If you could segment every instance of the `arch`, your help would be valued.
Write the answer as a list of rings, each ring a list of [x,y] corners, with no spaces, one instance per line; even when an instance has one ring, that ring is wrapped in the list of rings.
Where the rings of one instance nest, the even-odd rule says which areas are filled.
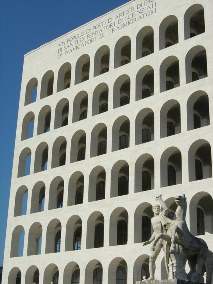
[[[69,182],[68,197],[68,206],[73,205],[83,204],[84,188],[84,176],[82,172],[78,171],[76,172],[71,175]]]
[[[116,162],[112,168],[111,173],[111,191],[110,196],[113,197],[119,196],[126,195],[129,193],[129,166],[127,162],[123,160],[119,160],[121,161]]]
[[[16,226],[12,233],[11,246],[10,257],[19,257],[23,256],[24,247],[25,231],[23,226],[19,225],[17,226]]]
[[[112,128],[112,151],[120,150],[121,149],[127,148],[129,147],[130,135],[130,122],[127,116],[119,116],[115,121]]]
[[[37,78],[33,77],[35,78],[30,79],[30,80],[27,84],[25,94],[25,105],[31,104],[31,103],[35,102],[37,98],[37,94],[38,82]]]
[[[115,46],[114,53],[114,67],[116,68],[120,66],[122,66],[131,62],[131,41],[130,37],[126,36],[124,36],[118,40]]]
[[[45,142],[43,142],[39,144],[36,149],[35,154],[34,171],[36,173],[38,172],[47,170],[48,164],[48,144]]]
[[[160,71],[160,91],[162,92],[170,90],[174,88],[179,87],[180,83],[179,66],[179,61],[177,57],[173,56],[170,56],[163,60],[162,64],[161,62]]]
[[[189,50],[187,54],[186,55],[185,60],[186,78],[186,82],[188,83],[196,81],[204,78],[208,76],[207,65],[207,60],[206,49],[202,46],[198,45],[200,46],[195,46]]]
[[[137,243],[143,242],[148,240],[151,236],[152,232],[151,219],[154,215],[152,210],[152,206],[151,204],[147,202],[144,202],[138,206],[135,211],[134,216],[134,242]]]
[[[85,131],[81,130],[79,130],[73,135],[71,143],[71,162],[73,162],[80,161],[85,159],[86,151],[86,135]]]
[[[76,64],[75,77],[75,84],[77,84],[85,81],[89,79],[90,65],[90,58],[88,54],[83,54],[78,60]]]
[[[161,156],[160,166],[161,172],[161,187],[168,186],[170,186],[182,183],[182,157],[181,153],[179,149],[175,147],[171,147],[167,149],[166,149]]]
[[[53,168],[65,165],[66,163],[66,154],[67,142],[65,137],[61,136],[55,140],[55,141],[53,145],[52,152],[52,168]]]
[[[210,124],[209,105],[209,96],[203,91],[199,90],[199,91],[194,92],[189,98],[187,102],[187,126],[188,130],[196,129],[202,127],[206,126]]]
[[[154,112],[151,110],[153,109],[145,108],[147,109],[143,109],[137,114],[135,122],[135,144],[137,145],[142,143],[146,143],[154,140]]]
[[[131,83],[129,75],[123,74],[115,81],[113,89],[113,108],[115,108],[123,106],[130,103],[130,85]]]
[[[28,190],[26,186],[22,186],[17,190],[15,200],[14,214],[14,217],[19,216],[26,215],[27,209],[28,194]]]
[[[104,245],[104,217],[102,213],[98,211],[94,211],[89,217],[87,221],[87,237],[86,248],[96,248],[103,247]]]
[[[154,53],[154,31],[152,27],[150,26],[144,26],[138,33],[136,39],[136,58],[139,59],[139,58],[147,56],[153,53]]]
[[[160,49],[166,48],[178,43],[178,20],[176,16],[175,15],[171,15],[167,17],[161,22],[159,30],[159,41]]]
[[[50,221],[47,227],[46,240],[46,244],[45,253],[56,253],[60,252],[61,248],[61,232],[62,230],[61,223],[58,219],[54,219]]]
[[[122,207],[117,207],[119,208],[114,209],[110,216],[110,228],[109,233],[110,231],[109,240],[109,245],[112,246],[119,245],[123,245],[127,244],[128,240],[128,213],[126,209]]]
[[[19,160],[18,173],[18,177],[20,177],[25,176],[30,174],[31,166],[31,152],[30,148],[26,147],[28,148],[23,149],[19,156]]]
[[[61,66],[59,70],[58,75],[57,90],[58,92],[63,90],[69,88],[71,84],[71,64],[67,62],[65,63]]]
[[[205,22],[204,9],[202,5],[200,4],[194,4],[187,9],[184,15],[184,31],[185,39],[188,39],[203,33],[205,32]]]
[[[27,254],[28,256],[33,255],[39,255],[41,254],[42,238],[42,225],[38,222],[36,222],[32,224],[29,230],[28,241],[28,245]]]
[[[142,281],[149,278],[149,256],[145,254],[139,256],[136,260],[134,264],[133,273],[133,278],[134,284],[137,281]]]
[[[63,203],[64,187],[64,181],[62,177],[58,176],[55,178],[54,178],[50,185],[49,200],[49,210],[58,208],[62,208],[63,207]]]
[[[101,155],[106,154],[107,148],[107,128],[105,124],[103,123],[98,123],[93,129],[91,135],[91,143],[90,156],[93,157]]]
[[[55,129],[58,128],[68,125],[69,113],[69,103],[68,99],[63,98],[65,99],[60,100],[57,105],[55,111]]]
[[[59,284],[59,271],[58,267],[55,264],[51,263],[53,264],[49,264],[46,268],[44,272],[44,274],[43,283],[45,284],[49,283],[48,284],[54,283],[52,284]]]
[[[39,276],[40,276],[39,269],[38,270],[37,266],[33,265],[29,267],[26,272],[25,279],[25,283],[28,283],[39,284],[39,279],[40,281]]]
[[[202,191],[200,192],[195,194],[190,201],[189,208],[191,218],[190,219],[190,231],[195,235],[203,235],[207,233],[212,234],[213,232],[213,221],[212,223],[213,217],[213,197],[209,193]]]
[[[8,278],[8,283],[13,284],[21,284],[21,270],[17,267],[13,267],[10,272]]]
[[[110,50],[108,46],[107,45],[103,45],[105,46],[100,47],[97,51],[95,55],[94,64],[94,76],[97,76],[101,74],[105,73],[109,71],[109,66],[110,54]]]
[[[54,75],[53,71],[50,70],[46,72],[43,77],[41,83],[41,89],[40,98],[42,99],[49,96],[53,94],[54,79]]]
[[[45,133],[50,131],[51,117],[51,110],[50,106],[46,105],[40,110],[38,117],[38,118],[37,135]]]
[[[135,192],[138,192],[150,190],[154,188],[154,160],[152,155],[146,153],[146,154],[141,155],[137,160],[135,164]]]
[[[113,259],[110,264],[109,266],[108,275],[109,283],[112,284],[127,284],[127,277],[128,269],[126,261],[122,258],[120,257],[116,257],[118,258]]]
[[[34,125],[35,117],[33,112],[30,112],[26,114],[23,120],[22,127],[22,129],[21,140],[25,140],[33,137],[34,127]]]
[[[188,157],[189,177],[189,181],[192,181],[199,180],[212,177],[212,166],[211,147],[209,143],[209,142],[203,139],[200,139],[196,141],[190,146],[188,153]]]
[[[103,270],[101,262],[96,259],[92,259],[87,265],[85,271],[85,278],[87,283],[90,284],[102,284],[103,278]]]
[[[181,115],[180,105],[178,101],[174,100],[168,100],[162,107],[160,113],[160,125],[161,123],[160,134],[161,138],[170,136],[175,135],[181,132],[181,118],[180,113]]]
[[[108,111],[108,85],[105,83],[100,83],[95,89],[93,93],[92,110],[92,115],[95,115],[100,114],[104,112]]]
[[[89,202],[94,201],[105,199],[105,192],[106,178],[106,174],[105,169],[101,166],[96,166],[91,172],[89,178],[89,189],[88,200]]]
[[[79,284],[80,282],[80,270],[79,266],[76,262],[72,261],[73,262],[68,263],[65,268],[64,270],[63,279],[63,284]]]
[[[148,65],[144,66],[138,71],[138,72],[136,76],[136,90],[135,99],[137,100],[144,99],[153,95],[154,95],[154,71],[152,67]]]
[[[43,181],[38,181],[34,186],[32,190],[31,205],[31,213],[35,213],[44,211],[45,199],[45,189],[46,191],[45,185]]]
[[[83,91],[81,91],[76,95],[74,100],[73,103],[73,122],[76,122],[87,118],[88,102],[88,96],[87,92]]]
[[[66,227],[66,233],[65,246],[65,250],[67,251],[80,250],[81,248],[82,227],[82,222],[81,218],[77,215],[73,215],[68,221]]]

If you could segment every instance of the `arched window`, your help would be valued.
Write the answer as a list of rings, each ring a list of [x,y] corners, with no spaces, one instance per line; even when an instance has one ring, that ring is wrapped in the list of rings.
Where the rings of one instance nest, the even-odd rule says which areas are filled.
[[[37,94],[38,80],[35,78],[31,79],[28,83],[26,88],[25,99],[25,105],[31,104],[31,103],[35,102],[37,98]]]
[[[57,253],[60,252],[61,246],[61,230],[60,230],[56,233],[55,240],[55,251],[53,251]]]
[[[20,270],[17,274],[16,279],[16,284],[21,284],[21,274]]]
[[[204,235],[205,233],[205,215],[203,210],[199,207],[197,207],[197,234],[200,235]]]
[[[97,182],[96,187],[96,200],[100,200],[105,199],[105,180],[101,180]]]
[[[87,147],[83,146],[79,149],[77,157],[77,161],[80,161],[85,159],[85,154],[86,148]]]
[[[39,271],[37,268],[35,272],[34,271],[33,280],[33,284],[39,284]]]
[[[116,270],[116,284],[127,284],[127,271],[125,266],[121,265],[119,265]]]
[[[115,46],[114,61],[115,68],[116,68],[123,65],[128,64],[130,61],[131,63],[131,39],[127,36],[125,36],[118,40],[118,41]]]
[[[127,221],[123,219],[122,219],[117,222],[117,245],[122,245],[127,244],[127,232],[128,228]]]
[[[172,165],[168,165],[168,186],[175,185],[176,183],[176,170],[174,166]]]
[[[53,71],[48,70],[50,71],[46,72],[42,79],[41,86],[41,96],[40,94],[41,99],[49,96],[53,94],[54,77],[54,75]]]
[[[94,248],[96,248],[103,247],[104,243],[104,224],[102,223],[98,223],[95,227],[95,231],[94,244]]]
[[[63,198],[64,190],[63,189],[61,190],[60,191],[58,194],[57,199],[57,208],[62,208],[63,206]]]
[[[81,248],[81,241],[82,231],[82,227],[78,227],[75,231],[74,233],[73,242],[73,250],[80,250]]]
[[[149,268],[149,264],[145,262],[144,262],[141,267],[141,280],[146,279],[148,279],[150,277]]]
[[[124,175],[123,175],[119,177],[118,180],[118,196],[120,196],[128,194],[128,190],[129,184],[128,177]]]
[[[203,164],[201,160],[199,159],[195,159],[195,176],[196,180],[200,180],[203,179]]]
[[[143,170],[142,173],[142,191],[146,191],[151,189],[152,187],[151,179],[152,179],[151,173],[147,170]]]
[[[53,279],[51,280],[53,280],[51,284],[59,284],[59,271],[56,271],[53,276]]]
[[[146,216],[142,216],[142,242],[149,240],[151,236],[151,221],[150,217]]]
[[[100,267],[96,267],[93,271],[93,284],[102,284],[102,277],[103,271],[102,267],[98,266]]]
[[[76,269],[72,274],[71,284],[79,284],[80,282],[80,269]]]
[[[121,133],[121,135],[119,135],[119,149],[124,149],[129,147],[129,136],[125,133]]]
[[[83,202],[83,195],[84,189],[83,185],[79,185],[81,186],[77,187],[75,197],[75,205],[80,204],[84,203]]]

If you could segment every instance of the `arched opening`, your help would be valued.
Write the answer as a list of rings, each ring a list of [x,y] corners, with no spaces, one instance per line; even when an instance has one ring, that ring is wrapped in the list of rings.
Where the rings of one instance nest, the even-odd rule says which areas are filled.
[[[36,266],[32,265],[34,266],[30,266],[27,271],[25,277],[25,283],[28,283],[39,284],[39,270]]]
[[[124,245],[127,244],[128,240],[128,213],[126,210],[126,209],[119,207],[120,208],[116,208],[112,213],[110,217],[110,231],[109,242],[110,246],[120,245]]]
[[[135,166],[135,192],[138,192],[150,190],[154,188],[154,161],[153,157],[149,154],[143,154],[142,156],[137,159]]]
[[[115,68],[122,66],[131,62],[131,39],[127,36],[125,36],[118,40],[115,46],[114,57],[114,64]]]
[[[33,112],[29,112],[29,113],[25,115],[24,120],[23,118],[22,129],[21,140],[25,140],[33,137],[34,127],[34,125],[35,117]]]
[[[129,147],[130,127],[130,123],[128,118],[126,116],[122,116],[118,118],[117,118],[113,125],[112,134],[112,151],[120,150]]]
[[[31,205],[31,213],[35,213],[44,211],[45,199],[45,185],[41,180],[34,185],[32,192]]]
[[[63,203],[64,187],[64,180],[60,177],[58,176],[52,181],[50,185],[49,202],[49,210],[55,209],[57,208],[61,208],[63,207]]]
[[[159,38],[160,49],[166,48],[178,43],[178,20],[176,16],[172,15],[171,15],[167,17],[161,22],[159,31],[160,39]]]
[[[212,177],[212,164],[211,151],[211,147],[209,143],[207,141],[203,140],[196,140],[191,146],[188,153],[189,169],[189,180],[192,181],[196,180],[200,180]]]
[[[87,265],[85,271],[85,278],[87,283],[90,284],[100,284],[104,283],[103,280],[103,271],[102,264],[96,259],[92,259]]]
[[[13,230],[12,235],[11,246],[10,257],[19,257],[23,256],[24,246],[25,231],[23,227],[24,226],[19,225]]]
[[[84,53],[78,60],[76,64],[75,77],[75,84],[77,84],[88,80],[89,79],[90,65],[90,59],[89,55],[85,54]]]
[[[14,217],[19,216],[26,215],[27,209],[28,194],[28,190],[27,187],[23,186],[21,186],[17,191],[15,199],[15,200]]]
[[[61,66],[59,70],[58,75],[57,90],[58,92],[63,90],[69,88],[71,83],[71,64],[67,62],[68,63],[65,63]]]
[[[104,217],[102,213],[97,211],[95,212],[93,212],[89,217],[87,223],[87,242],[86,247],[89,248],[99,248],[104,246]]]
[[[68,221],[66,227],[66,231],[65,250],[67,251],[80,250],[81,248],[82,227],[82,221],[80,217],[76,215],[73,215]]]
[[[49,96],[53,94],[54,79],[54,75],[53,71],[49,71],[51,70],[47,71],[44,75],[42,79],[41,86],[41,91],[40,98],[42,99]]]
[[[40,111],[38,117],[38,122],[37,133],[38,135],[41,134],[45,133],[50,131],[51,117],[51,110],[50,106],[47,105],[43,107]]]
[[[81,91],[81,92],[77,94],[74,100],[73,105],[73,122],[75,122],[86,119],[87,118],[88,102],[88,95],[85,91]]]
[[[80,284],[80,269],[77,263],[73,261],[66,265],[66,266],[64,270],[63,284]]]
[[[48,265],[44,272],[44,274],[43,283],[54,284],[59,284],[59,272],[58,268],[55,264],[52,264]]]
[[[81,161],[85,159],[86,151],[86,135],[84,131],[83,130],[79,130],[73,135],[71,145],[71,162]]]
[[[47,143],[43,142],[37,147],[35,154],[34,171],[35,173],[47,170],[48,164],[48,147]]]
[[[185,59],[186,77],[186,82],[188,83],[196,81],[204,78],[208,76],[207,69],[207,57],[205,48],[201,46],[195,46],[188,52]]]
[[[127,266],[126,262],[123,258],[119,257],[118,257],[111,261],[111,262],[109,266],[108,274],[109,282],[111,284],[127,284]]]
[[[179,66],[179,60],[174,56],[169,56],[171,57],[167,57],[162,63],[160,67],[160,91],[162,92],[170,90],[174,88],[179,87],[180,83]]]
[[[164,152],[161,157],[161,186],[170,186],[182,183],[182,158],[180,150],[174,147],[171,147],[164,151]]]
[[[53,219],[48,225],[47,229],[46,242],[46,246],[45,253],[56,253],[60,252],[61,248],[61,230],[62,230],[60,221],[57,219]]]
[[[181,121],[180,112],[181,114],[180,107],[180,103],[175,100],[172,100],[168,101],[162,106],[160,114],[161,133],[161,138],[166,137],[167,137],[178,134],[181,132]]]
[[[149,257],[146,255],[140,255],[136,260],[134,266],[133,276],[133,280],[134,282],[138,281],[142,281],[149,278]]]
[[[196,5],[192,5],[186,12],[184,16],[184,22],[185,28],[184,26],[185,35],[185,39],[191,38],[196,36],[205,32],[205,23],[204,10],[203,6],[199,4],[194,4]]]
[[[93,128],[91,135],[91,146],[90,153],[91,157],[98,156],[105,154],[106,154],[107,148],[107,128],[105,124],[101,123],[100,123]]]
[[[111,197],[126,195],[129,193],[129,166],[127,162],[120,160],[122,161],[118,161],[113,167],[111,171]]]
[[[55,111],[55,128],[59,128],[68,125],[69,111],[69,103],[67,99],[62,99],[57,105]]]
[[[8,278],[8,284],[21,284],[21,272],[19,268],[18,267],[14,267],[10,272]]]
[[[94,76],[99,76],[97,75],[103,74],[109,71],[109,67],[110,51],[109,47],[105,45],[99,48],[95,55],[94,66]]]
[[[152,27],[150,26],[146,26],[142,28],[137,35],[136,42],[136,55],[137,59],[147,56],[153,53],[154,53],[154,32]]]
[[[144,99],[154,95],[154,71],[152,67],[147,65],[147,66],[142,67],[141,70],[137,73],[136,80],[136,100]]]
[[[58,167],[62,166],[66,164],[66,152],[67,142],[65,138],[61,136],[56,139],[53,145],[52,156],[52,168]]]
[[[18,175],[18,177],[27,176],[25,175],[30,175],[31,161],[31,152],[30,148],[26,148],[24,149],[23,149],[19,157]]]
[[[84,189],[84,177],[82,173],[80,172],[75,172],[71,177],[69,183],[68,200],[68,206],[72,205],[76,205],[81,204],[83,203]]]
[[[25,105],[31,104],[32,103],[36,101],[37,97],[38,80],[36,78],[32,78],[28,83],[26,87],[25,98]]]
[[[104,168],[100,166],[97,166],[91,171],[89,181],[89,193],[88,198],[89,202],[94,201],[105,199],[105,191],[106,177],[106,173]]]
[[[28,241],[28,245],[27,254],[28,256],[33,255],[39,255],[41,254],[42,238],[42,227],[40,223],[36,222],[31,226],[29,230]]]
[[[130,79],[128,75],[121,75],[116,81],[114,85],[113,94],[113,107],[115,108],[123,106],[130,103]]]
[[[142,109],[138,114],[136,118],[135,125],[135,144],[137,145],[142,143],[146,143],[151,141],[154,140],[154,114],[152,110],[150,109]]]
[[[108,111],[108,85],[104,83],[102,83],[96,87],[93,94],[92,111],[92,115],[95,115],[103,113],[107,111]]]

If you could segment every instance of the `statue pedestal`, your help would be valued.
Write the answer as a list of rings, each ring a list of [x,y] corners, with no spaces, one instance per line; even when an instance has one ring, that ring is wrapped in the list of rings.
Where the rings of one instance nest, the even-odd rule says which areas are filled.
[[[176,279],[172,279],[170,280],[150,280],[136,281],[136,283],[134,284],[198,284],[194,282],[180,280]]]

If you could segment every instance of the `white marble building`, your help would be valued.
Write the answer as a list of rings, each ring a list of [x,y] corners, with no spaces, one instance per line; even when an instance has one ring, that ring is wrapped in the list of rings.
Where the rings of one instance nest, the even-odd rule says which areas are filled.
[[[213,30],[213,0],[134,0],[52,41],[25,55],[20,100],[10,198],[4,262],[3,284],[51,284],[132,284],[149,275],[148,264],[149,246],[142,247],[142,241],[149,239],[151,232],[152,205],[156,203],[155,196],[162,194],[169,207],[175,211],[174,196],[181,192],[185,193],[188,202],[187,221],[191,233],[204,239],[213,251],[213,182],[212,178],[213,112],[213,65],[212,38]],[[156,278],[163,279],[167,278],[162,251],[157,260]]]

